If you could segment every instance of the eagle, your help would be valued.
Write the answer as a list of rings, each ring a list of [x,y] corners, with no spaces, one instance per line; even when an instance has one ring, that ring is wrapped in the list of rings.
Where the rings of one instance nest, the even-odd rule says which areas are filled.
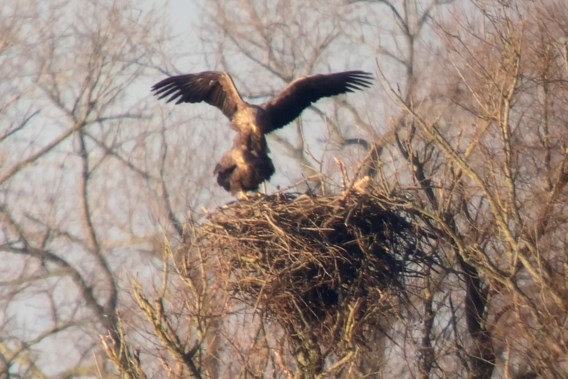
[[[274,166],[268,154],[269,150],[265,136],[270,133],[285,126],[298,117],[302,111],[321,98],[333,96],[362,89],[371,86],[373,78],[372,74],[362,71],[350,71],[301,77],[293,81],[272,99],[260,105],[251,104],[243,100],[228,72],[206,71],[198,73],[171,76],[153,85],[152,92],[159,98],[176,104],[205,102],[220,109],[229,120],[231,128],[237,132],[230,150],[224,154],[214,169],[218,184],[233,194],[249,191],[257,191],[260,184],[270,178],[275,172]]]

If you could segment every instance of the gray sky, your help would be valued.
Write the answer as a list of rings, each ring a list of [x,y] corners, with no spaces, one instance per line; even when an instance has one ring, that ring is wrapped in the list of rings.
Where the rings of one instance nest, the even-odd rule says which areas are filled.
[[[170,17],[176,34],[181,33],[190,35],[191,27],[198,18],[199,11],[199,6],[197,6],[197,1],[193,0],[169,0],[168,4]]]

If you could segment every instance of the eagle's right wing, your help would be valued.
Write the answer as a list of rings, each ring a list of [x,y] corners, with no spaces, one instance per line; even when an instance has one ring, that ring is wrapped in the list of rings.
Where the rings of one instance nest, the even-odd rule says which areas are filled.
[[[263,130],[264,133],[269,133],[284,126],[292,121],[300,115],[304,109],[321,98],[328,97],[358,90],[372,85],[373,76],[367,72],[359,71],[349,71],[322,75],[316,75],[304,77],[297,79],[291,83],[280,93],[268,102],[262,105],[269,115],[271,119],[271,130]]]

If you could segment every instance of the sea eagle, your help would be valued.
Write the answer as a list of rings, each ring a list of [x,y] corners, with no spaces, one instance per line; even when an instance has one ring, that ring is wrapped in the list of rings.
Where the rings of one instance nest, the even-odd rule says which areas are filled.
[[[206,71],[199,73],[182,75],[169,77],[155,84],[151,89],[159,99],[167,98],[167,102],[175,101],[175,104],[205,102],[218,108],[231,120],[230,126],[237,132],[231,149],[223,156],[214,169],[218,184],[232,193],[258,190],[260,184],[271,177],[275,170],[270,158],[265,135],[286,125],[298,117],[304,109],[321,98],[345,93],[371,86],[372,75],[362,71],[351,71],[320,75],[307,76],[295,80],[276,96],[261,105],[255,105],[245,102],[239,93],[230,75],[225,72]]]

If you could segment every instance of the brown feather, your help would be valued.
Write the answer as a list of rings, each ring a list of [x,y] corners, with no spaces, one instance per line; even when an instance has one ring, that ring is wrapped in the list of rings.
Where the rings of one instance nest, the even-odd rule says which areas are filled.
[[[251,148],[250,141],[250,136],[239,133],[235,138],[233,142],[233,147],[221,159],[214,169],[214,173],[217,174],[217,181],[220,186],[234,194],[241,191],[256,191],[261,183],[271,177],[275,171],[271,160],[266,152],[266,148],[257,149]]]
[[[333,96],[361,89],[371,85],[372,76],[368,73],[361,71],[349,71],[324,75],[316,75],[304,77],[295,80],[291,83],[275,97],[261,106],[267,113],[270,117],[271,123],[262,129],[264,133],[269,133],[286,125],[298,117],[302,111],[321,98]]]
[[[152,88],[156,96],[160,99],[168,97],[167,102],[171,102],[175,100],[175,104],[205,102],[218,108],[230,119],[239,108],[244,108],[246,104],[238,92],[230,75],[224,72],[205,71],[200,73],[175,76],[167,78],[155,84]]]

